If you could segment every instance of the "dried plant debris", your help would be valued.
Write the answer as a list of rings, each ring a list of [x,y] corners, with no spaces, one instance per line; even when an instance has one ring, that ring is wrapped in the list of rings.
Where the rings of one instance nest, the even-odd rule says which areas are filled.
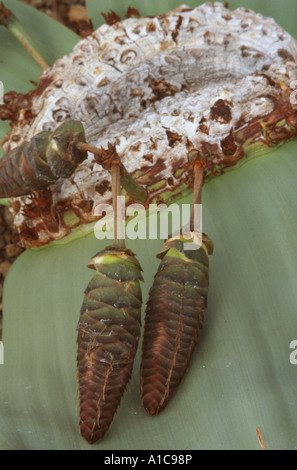
[[[207,3],[193,9],[183,5],[171,12],[155,17],[131,18],[102,26],[75,46],[73,52],[63,57],[43,73],[37,89],[21,99],[22,106],[18,107],[16,99],[11,133],[2,144],[6,152],[42,131],[53,130],[62,122],[70,118],[81,121],[84,125],[87,143],[105,148],[113,144],[127,169],[149,192],[148,202],[167,202],[191,189],[192,184],[187,175],[188,162],[192,155],[198,155],[206,162],[206,178],[222,174],[244,158],[284,142],[296,134],[297,122],[296,106],[290,103],[290,84],[297,74],[297,42],[271,19],[243,8],[231,11],[219,3]],[[76,227],[95,220],[94,209],[97,204],[110,201],[109,176],[90,156],[69,179],[61,179],[50,186],[49,190],[13,200],[16,227],[24,246],[40,246],[64,237]],[[2,115],[8,114],[9,102],[1,111]],[[52,216],[58,223],[47,223]]]
[[[15,243],[15,238],[13,233],[12,224],[12,217],[9,210],[7,206],[0,206],[0,341],[2,336],[2,303],[3,285],[5,277],[11,266],[15,260],[23,250],[22,248]]]

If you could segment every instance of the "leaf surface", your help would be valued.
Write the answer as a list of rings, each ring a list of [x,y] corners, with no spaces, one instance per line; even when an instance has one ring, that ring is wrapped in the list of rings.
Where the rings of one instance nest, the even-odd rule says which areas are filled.
[[[296,365],[290,363],[290,343],[297,339],[296,311],[297,257],[296,243],[297,221],[296,177],[297,171],[297,139],[273,151],[249,162],[240,168],[209,182],[203,190],[203,231],[209,234],[215,246],[210,262],[210,287],[205,325],[188,372],[168,407],[159,417],[149,417],[141,406],[139,384],[140,348],[136,358],[131,382],[110,432],[102,442],[91,447],[79,436],[76,406],[76,327],[84,290],[93,273],[85,267],[91,257],[106,244],[96,239],[93,234],[63,246],[51,246],[38,251],[27,251],[19,257],[9,272],[4,286],[4,365],[0,365],[0,449],[86,449],[107,450],[148,449],[152,450],[231,449],[261,449],[256,430],[260,428],[266,449],[297,449]],[[154,256],[162,246],[162,240],[134,240],[126,243],[137,255],[144,272],[143,298],[144,304],[160,261]],[[245,1],[244,5],[273,17],[293,34],[297,5],[293,2],[263,1],[259,2]],[[104,7],[103,3],[87,0],[92,19],[95,5],[100,12],[117,8],[111,1]],[[22,86],[28,86],[29,76],[24,68]],[[143,9],[150,5],[154,14],[154,3],[142,2]],[[230,0],[230,8],[237,7],[240,3]],[[190,202],[191,197],[179,202]]]

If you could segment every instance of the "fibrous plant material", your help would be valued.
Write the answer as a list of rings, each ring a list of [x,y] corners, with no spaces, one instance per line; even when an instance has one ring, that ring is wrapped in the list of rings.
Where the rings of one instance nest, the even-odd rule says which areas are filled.
[[[296,106],[290,102],[290,82],[296,78],[297,49],[295,40],[271,19],[243,8],[231,11],[220,3],[206,3],[194,9],[182,6],[165,15],[143,18],[130,18],[112,25],[105,25],[77,44],[72,53],[63,57],[42,74],[38,88],[29,95],[25,106],[15,108],[12,131],[3,145],[6,152],[40,132],[55,129],[59,123],[69,118],[81,121],[86,131],[86,139],[89,144],[104,148],[113,145],[128,171],[150,193],[147,202],[170,202],[176,197],[188,193],[192,185],[187,173],[189,157],[194,152],[206,161],[206,178],[219,175],[244,160],[288,140],[296,134]],[[14,204],[15,224],[24,245],[39,246],[67,236],[73,228],[95,220],[94,209],[97,204],[111,201],[107,172],[94,162],[91,154],[69,179],[61,179],[51,185],[49,193],[33,199],[21,198]],[[48,217],[55,217],[60,222],[54,231],[45,221],[43,200],[46,196],[50,204]],[[9,103],[0,111],[5,115]],[[69,215],[73,211],[75,224]]]

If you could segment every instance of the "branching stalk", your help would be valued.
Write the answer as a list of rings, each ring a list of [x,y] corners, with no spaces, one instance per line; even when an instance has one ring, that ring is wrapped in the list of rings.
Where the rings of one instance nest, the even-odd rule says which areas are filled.
[[[110,145],[107,151],[100,149],[95,146],[90,145],[86,143],[81,142],[77,144],[77,148],[80,150],[88,151],[96,156],[96,160],[102,167],[108,171],[110,171],[110,167],[113,162],[117,162],[120,169],[120,173],[121,185],[130,196],[136,201],[140,203],[145,203],[148,197],[146,189],[142,186],[137,183],[134,179],[128,172],[123,164],[114,147]]]
[[[117,248],[125,248],[125,243],[124,236],[122,233],[122,217],[121,208],[118,207],[118,196],[120,196],[120,169],[118,164],[113,164],[111,170],[112,194],[113,207],[114,217],[114,241],[113,246]]]
[[[194,165],[194,170],[193,168],[194,175],[193,196],[193,202],[190,219],[190,230],[192,231],[194,230],[195,210],[195,205],[201,204],[202,196],[202,190],[204,178],[204,164],[200,161],[196,161]]]

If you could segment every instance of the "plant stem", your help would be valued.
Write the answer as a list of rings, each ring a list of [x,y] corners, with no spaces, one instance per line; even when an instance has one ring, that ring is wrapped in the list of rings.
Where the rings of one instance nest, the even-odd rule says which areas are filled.
[[[10,204],[8,200],[9,199],[4,198],[0,198],[0,205],[9,206]]]
[[[102,153],[100,149],[98,147],[88,144],[84,142],[78,142],[76,145],[79,150],[88,151],[99,157],[102,157]]]
[[[147,191],[144,187],[139,185],[135,180],[128,172],[122,163],[121,164],[121,185],[132,198],[140,203],[144,203],[147,201],[148,195]]]
[[[26,49],[42,69],[48,68],[49,66],[36,46],[32,38],[28,33],[15,15],[1,2],[0,5],[0,24],[6,27]]]
[[[200,161],[196,161],[194,165],[194,170],[193,168],[194,175],[193,196],[193,203],[191,212],[190,223],[190,230],[194,230],[195,210],[195,205],[201,204],[202,196],[202,190],[204,178],[204,164]]]
[[[141,203],[145,203],[148,197],[146,189],[137,183],[134,179],[128,172],[122,162],[120,158],[113,147],[109,147],[109,153],[104,151],[96,147],[83,142],[79,142],[76,147],[80,150],[88,151],[96,155],[97,159],[96,159],[101,166],[108,171],[110,171],[111,159],[113,162],[117,161],[120,168],[120,173],[121,185],[130,196],[135,200]],[[110,153],[111,151],[114,153]]]
[[[114,215],[114,241],[113,246],[117,248],[125,248],[125,241],[122,232],[122,218],[121,209],[119,212],[118,203],[118,197],[120,194],[120,166],[116,163],[112,165],[111,170],[112,194],[113,207]]]

